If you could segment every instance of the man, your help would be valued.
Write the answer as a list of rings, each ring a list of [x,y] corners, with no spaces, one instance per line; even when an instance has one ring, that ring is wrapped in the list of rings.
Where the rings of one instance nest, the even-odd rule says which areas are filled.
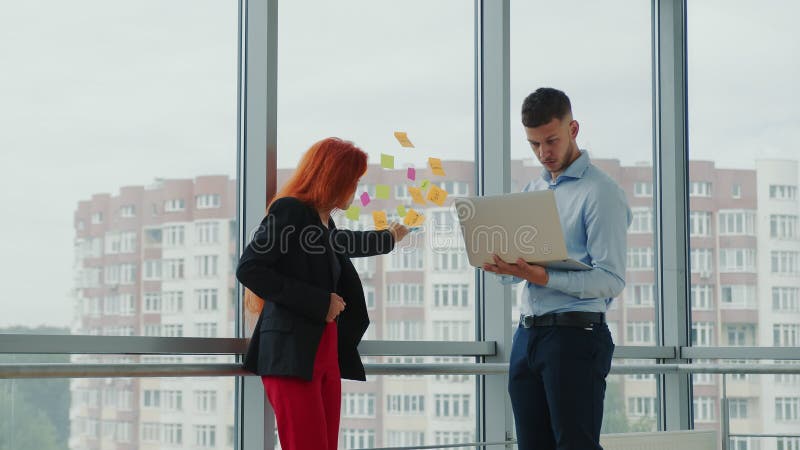
[[[588,153],[578,149],[576,141],[580,125],[573,119],[569,99],[563,92],[550,88],[540,88],[526,98],[522,108],[522,121],[531,148],[544,169],[540,177],[531,181],[523,191],[553,189],[569,256],[593,266],[589,271],[565,271],[549,269],[520,259],[513,263],[505,262],[495,255],[495,264],[485,264],[484,270],[498,274],[504,284],[525,281],[523,312],[514,338],[510,360],[509,389],[520,450],[583,450],[600,449],[599,440],[606,383],[614,347],[605,319],[605,313],[610,303],[624,288],[627,228],[631,221],[631,214],[623,191],[611,178],[591,164]]]

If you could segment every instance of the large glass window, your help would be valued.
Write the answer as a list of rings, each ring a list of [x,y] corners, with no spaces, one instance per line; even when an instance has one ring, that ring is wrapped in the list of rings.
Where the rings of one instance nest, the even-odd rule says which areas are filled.
[[[733,346],[798,346],[798,279],[800,244],[797,233],[797,219],[800,209],[796,193],[800,178],[796,124],[786,119],[800,115],[800,94],[795,87],[800,70],[797,59],[785,58],[786,52],[793,52],[800,37],[794,22],[784,8],[765,8],[755,0],[733,3],[715,0],[688,2],[688,57],[689,177],[690,209],[710,215],[712,224],[707,235],[691,235],[692,293],[710,289],[717,302],[692,301],[692,345]],[[774,376],[753,376],[739,380],[731,375],[728,386],[731,433],[796,433],[794,384],[774,383]],[[719,381],[712,386],[694,386],[695,425],[719,430],[721,418],[711,406],[718,401]],[[735,448],[755,448],[756,443],[742,438],[734,441]],[[778,441],[778,448],[791,448],[792,440]],[[762,448],[773,448],[774,442],[765,442]]]

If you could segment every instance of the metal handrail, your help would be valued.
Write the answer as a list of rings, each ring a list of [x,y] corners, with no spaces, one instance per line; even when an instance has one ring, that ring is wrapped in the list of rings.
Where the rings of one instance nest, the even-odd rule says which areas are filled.
[[[0,364],[0,379],[7,378],[102,378],[125,377],[199,377],[222,376],[242,376],[253,375],[237,364],[85,364],[56,363],[52,364]],[[709,373],[724,374],[800,374],[800,365],[795,366],[782,364],[664,364],[642,365],[612,364],[611,374]],[[364,365],[368,375],[432,375],[455,374],[481,375],[504,374],[508,372],[508,363],[418,364],[397,364],[369,363]]]

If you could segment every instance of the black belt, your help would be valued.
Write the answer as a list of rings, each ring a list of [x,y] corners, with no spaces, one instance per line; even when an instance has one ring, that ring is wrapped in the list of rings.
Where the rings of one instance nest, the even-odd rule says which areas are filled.
[[[520,315],[520,324],[525,328],[544,326],[588,327],[590,327],[594,324],[601,324],[606,322],[605,317],[605,313],[575,311],[573,312],[552,313],[539,316],[525,315]]]

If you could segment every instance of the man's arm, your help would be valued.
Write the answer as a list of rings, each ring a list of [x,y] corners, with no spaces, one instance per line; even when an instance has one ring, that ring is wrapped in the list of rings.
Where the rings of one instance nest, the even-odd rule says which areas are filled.
[[[631,214],[623,191],[617,187],[615,192],[595,192],[588,200],[585,215],[585,223],[587,235],[587,252],[591,258],[593,269],[588,271],[570,271],[546,269],[548,277],[545,287],[558,290],[581,299],[594,298],[612,298],[618,296],[625,287],[625,278],[627,246],[627,229],[631,221]]]

